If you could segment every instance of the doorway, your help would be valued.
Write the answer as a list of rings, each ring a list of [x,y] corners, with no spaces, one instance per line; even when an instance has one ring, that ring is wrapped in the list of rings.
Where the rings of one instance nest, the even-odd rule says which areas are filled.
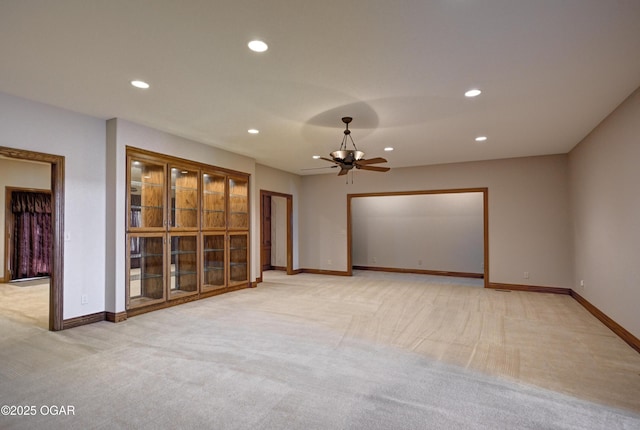
[[[263,271],[276,269],[279,270],[285,270],[287,274],[293,274],[293,195],[262,190],[260,192],[260,236],[261,240],[260,253],[260,278],[261,280]],[[285,266],[279,265],[283,258],[285,262]]]
[[[50,188],[51,192],[51,241],[49,245],[51,250],[50,273],[49,304],[49,329],[55,331],[63,329],[63,283],[64,229],[64,176],[65,158],[62,156],[5,147],[0,147],[0,157],[17,160],[23,160],[47,163],[51,166]]]
[[[4,280],[12,281],[23,281],[49,277],[51,270],[51,242],[52,238],[51,207],[51,190],[19,188],[7,186],[5,190],[6,201],[5,214],[5,252],[6,260]],[[47,181],[50,176],[50,172],[46,171]]]

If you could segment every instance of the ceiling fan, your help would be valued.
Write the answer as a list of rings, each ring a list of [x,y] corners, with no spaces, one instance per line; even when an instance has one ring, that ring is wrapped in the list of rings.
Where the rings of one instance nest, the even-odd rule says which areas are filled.
[[[335,164],[341,168],[337,176],[345,175],[354,168],[358,169],[381,172],[386,172],[391,169],[387,167],[372,166],[372,164],[386,163],[386,159],[379,157],[368,159],[364,159],[364,152],[358,150],[350,134],[349,125],[353,117],[343,117],[342,120],[346,126],[343,139],[339,150],[330,153],[331,158],[321,157],[318,158]],[[347,149],[347,140],[350,140],[354,149]]]

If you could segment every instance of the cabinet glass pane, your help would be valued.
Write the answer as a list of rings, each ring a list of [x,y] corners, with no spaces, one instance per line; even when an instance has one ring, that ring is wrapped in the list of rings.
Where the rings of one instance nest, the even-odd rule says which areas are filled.
[[[171,236],[171,243],[170,290],[171,299],[188,293],[192,293],[197,291],[197,236]]]
[[[147,302],[164,298],[164,268],[163,237],[144,237],[132,236],[130,239],[130,262],[129,285],[129,296],[131,305],[142,304]]]
[[[164,166],[150,163],[138,160],[132,160],[130,167],[130,220],[129,220],[131,228],[143,228],[164,227]]]
[[[221,175],[209,174],[204,173],[203,176],[203,228],[223,228],[226,226],[225,215],[225,177]]]
[[[229,178],[229,227],[239,229],[248,229],[248,183],[247,179]]]
[[[198,171],[172,167],[171,172],[171,227],[180,228],[196,228],[198,220]]]
[[[239,235],[230,235],[229,238],[230,273],[230,282],[233,283],[248,281],[248,251],[247,247],[248,243],[248,236],[244,233]]]
[[[224,235],[203,235],[204,245],[203,255],[204,263],[204,278],[203,289],[205,290],[216,289],[225,287],[225,262]]]

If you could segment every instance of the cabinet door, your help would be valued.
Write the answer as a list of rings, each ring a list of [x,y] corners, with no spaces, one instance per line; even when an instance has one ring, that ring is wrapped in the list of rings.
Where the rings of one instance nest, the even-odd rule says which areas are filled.
[[[248,233],[229,233],[229,285],[231,286],[243,283],[247,283],[249,279],[248,252]]]
[[[198,228],[199,189],[198,185],[199,181],[199,173],[198,169],[178,166],[171,166],[170,171],[170,229],[195,230]]]
[[[202,200],[202,230],[221,229],[226,229],[226,213],[225,190],[226,179],[224,175],[205,171],[202,175],[202,187],[203,191]]]
[[[203,234],[203,273],[202,290],[203,292],[216,290],[225,288],[226,284],[225,234]]]
[[[133,157],[129,157],[129,185],[128,196],[129,230],[160,230],[164,229],[166,225],[165,218],[165,165]]]
[[[127,255],[128,253],[127,266],[128,274],[126,282],[128,308],[143,306],[164,301],[165,297],[165,273],[164,234],[128,234]]]
[[[249,217],[248,198],[248,178],[229,177],[229,228],[247,230],[248,228]]]
[[[182,233],[184,234],[170,234],[169,287],[169,299],[174,299],[188,295],[198,294],[198,257],[197,234]]]

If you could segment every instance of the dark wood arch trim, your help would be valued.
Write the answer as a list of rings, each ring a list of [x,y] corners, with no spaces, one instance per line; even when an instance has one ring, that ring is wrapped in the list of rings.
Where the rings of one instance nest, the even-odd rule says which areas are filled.
[[[43,162],[51,164],[51,187],[53,210],[52,214],[53,248],[52,255],[53,259],[50,280],[49,319],[49,329],[55,331],[63,329],[63,309],[64,287],[63,279],[64,269],[64,191],[65,157],[61,156],[0,146],[0,155],[8,158]]]
[[[260,237],[262,237],[262,232],[264,228],[264,217],[262,205],[263,197],[266,196],[273,196],[285,198],[287,203],[286,220],[287,229],[286,236],[286,273],[290,275],[294,274],[293,267],[293,195],[277,192],[264,190],[260,190]],[[262,281],[262,265],[260,265],[260,275],[259,280]],[[262,245],[260,248],[260,252],[262,252]],[[262,255],[259,260],[262,261]]]
[[[489,236],[488,229],[489,225],[488,218],[488,188],[485,187],[481,188],[450,189],[440,190],[425,190],[409,191],[391,192],[365,193],[347,194],[347,272],[348,276],[352,276],[352,226],[351,203],[353,198],[364,197],[392,196],[413,195],[438,194],[449,194],[460,193],[481,192],[483,195],[483,220],[484,238],[483,242],[484,264],[484,287],[488,288],[490,283],[489,280]]]

